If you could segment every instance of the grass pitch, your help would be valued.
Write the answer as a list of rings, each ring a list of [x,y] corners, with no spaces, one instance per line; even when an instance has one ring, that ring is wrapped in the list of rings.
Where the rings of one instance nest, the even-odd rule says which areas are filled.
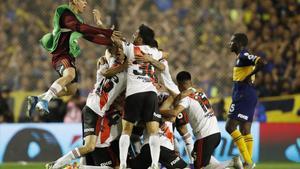
[[[0,164],[0,169],[45,169],[44,165],[46,164],[44,163],[29,163],[23,162],[21,163],[8,163]],[[300,169],[300,163],[279,163],[273,162],[275,163],[258,163],[256,169]]]

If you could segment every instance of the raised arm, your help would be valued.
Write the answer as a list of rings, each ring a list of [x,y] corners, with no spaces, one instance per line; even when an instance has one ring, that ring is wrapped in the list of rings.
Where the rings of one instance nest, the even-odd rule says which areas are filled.
[[[60,21],[60,24],[62,28],[65,28],[70,29],[73,31],[79,32],[83,34],[100,34],[108,38],[110,38],[113,32],[113,30],[109,29],[104,29],[95,27],[82,23],[79,22],[75,15],[71,12],[67,10],[62,14]]]
[[[108,78],[113,76],[116,75],[116,74],[121,72],[125,70],[128,66],[128,62],[126,60],[124,63],[117,66],[112,67],[101,71],[101,74],[106,77],[108,77]]]

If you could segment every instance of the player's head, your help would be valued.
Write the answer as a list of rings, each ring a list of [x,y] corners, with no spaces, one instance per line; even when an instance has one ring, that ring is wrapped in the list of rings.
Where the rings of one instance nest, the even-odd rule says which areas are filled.
[[[191,74],[189,72],[185,71],[182,71],[178,73],[176,77],[176,78],[178,85],[180,91],[182,91],[186,90],[191,87],[192,87]]]
[[[73,7],[74,11],[81,13],[84,12],[85,7],[87,6],[87,1],[85,0],[69,0],[70,5]]]
[[[125,56],[123,52],[123,49],[118,47],[114,45],[110,46],[108,48],[109,53],[111,53],[113,57],[115,57],[117,62],[119,63],[123,63],[125,58]]]
[[[241,49],[246,47],[248,43],[248,39],[246,35],[243,33],[236,33],[231,37],[230,44],[230,48],[232,52],[236,52],[236,53],[240,51]]]
[[[139,26],[138,30],[134,33],[133,38],[134,44],[137,45],[147,45],[151,47],[158,47],[158,44],[156,40],[155,39],[155,34],[153,30],[149,27],[143,24]]]

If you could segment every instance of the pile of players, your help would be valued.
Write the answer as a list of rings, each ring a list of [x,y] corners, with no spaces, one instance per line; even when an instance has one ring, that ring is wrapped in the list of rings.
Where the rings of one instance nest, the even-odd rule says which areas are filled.
[[[120,32],[109,29],[94,27],[83,23],[78,13],[83,12],[86,5],[86,0],[70,0],[69,5],[59,6],[55,12],[53,32],[43,37],[42,44],[53,55],[52,64],[61,77],[54,82],[48,91],[41,95],[28,97],[28,111],[30,115],[35,109],[43,113],[49,113],[48,102],[54,97],[74,94],[77,89],[75,59],[80,50],[76,40],[80,37],[95,43],[108,46],[104,56],[100,57],[97,63],[97,75],[94,89],[88,96],[83,112],[83,130],[84,144],[80,147],[76,148],[57,160],[46,165],[47,169],[55,169],[62,168],[78,158],[83,157],[79,168],[111,168],[156,169],[162,166],[169,168],[189,168],[188,164],[175,152],[174,128],[176,128],[183,138],[186,144],[186,149],[194,168],[220,169],[229,167],[244,168],[239,157],[235,157],[231,160],[221,163],[212,156],[213,152],[220,142],[221,136],[216,117],[207,97],[201,89],[193,85],[191,74],[185,71],[179,72],[176,77],[177,85],[172,81],[168,65],[168,54],[159,49],[153,30],[142,23],[134,34],[132,43],[127,42]],[[102,24],[98,11],[94,11],[96,23]],[[189,122],[193,130],[193,135],[186,129]],[[254,167],[246,162],[246,167]],[[197,140],[193,143],[193,137]]]

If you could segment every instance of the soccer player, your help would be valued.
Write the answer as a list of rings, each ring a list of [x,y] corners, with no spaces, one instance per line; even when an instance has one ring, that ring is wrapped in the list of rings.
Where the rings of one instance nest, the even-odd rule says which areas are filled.
[[[110,110],[106,112],[104,118],[103,118],[99,121],[98,128],[100,128],[96,144],[94,151],[89,153],[85,155],[85,164],[80,166],[82,167],[80,168],[91,168],[91,166],[96,166],[108,169],[109,168],[113,168],[118,167],[119,163],[119,159],[118,157],[119,153],[119,149],[118,145],[119,145],[117,138],[121,135],[122,128],[121,123],[121,118],[122,114],[120,110],[118,109],[114,109],[112,105],[112,107]],[[121,99],[125,99],[123,98],[118,98]]]
[[[111,36],[114,31],[110,29],[105,29],[93,27],[83,23],[82,18],[78,14],[83,12],[87,4],[86,0],[69,0],[69,5],[62,5],[58,7],[55,11],[54,20],[53,18],[54,29],[52,33],[48,33],[41,39],[41,43],[44,48],[52,54],[52,66],[57,72],[60,76],[51,86],[48,91],[38,97],[34,96],[28,96],[28,108],[27,115],[31,115],[35,108],[39,111],[45,113],[49,113],[48,106],[48,102],[54,97],[58,97],[70,95],[74,95],[77,90],[77,76],[75,63],[75,59],[80,53],[80,49],[77,42],[78,38],[82,37],[87,40],[97,44],[106,45],[111,45]]]
[[[256,93],[255,89],[253,85],[253,79],[255,74],[264,66],[264,62],[260,57],[250,54],[246,48],[248,43],[248,39],[246,35],[242,33],[236,33],[231,37],[230,46],[231,51],[236,54],[236,58],[235,65],[233,69],[233,84],[232,101],[229,112],[228,118],[226,125],[226,130],[231,136],[238,148],[245,162],[246,168],[254,168],[255,165],[252,160],[252,154],[253,138],[250,132],[253,118],[254,110],[258,99]],[[238,131],[237,126],[240,126]]]
[[[176,77],[179,89],[182,92],[188,90],[192,88],[195,90],[195,93],[181,99],[177,105],[173,109],[169,110],[163,110],[161,111],[164,115],[179,116],[177,115],[185,110],[188,116],[189,122],[193,130],[196,140],[193,151],[194,163],[194,168],[199,169],[208,166],[213,152],[220,142],[221,138],[220,129],[219,131],[218,123],[211,106],[206,96],[203,92],[197,92],[197,90],[193,88],[193,86],[190,73],[185,71],[183,71],[178,73]]]
[[[172,122],[166,121],[161,125],[159,132],[160,136],[160,153],[159,162],[165,167],[169,169],[185,168],[187,165],[183,159],[178,156],[174,150],[174,141],[173,126]],[[132,160],[130,160],[130,167],[134,169],[147,169],[151,164],[151,159],[149,155],[150,154],[149,139],[149,133],[145,131],[143,137],[144,135],[144,143],[141,150],[141,153],[137,155],[137,157]]]
[[[130,140],[130,135],[131,135],[134,123],[138,121],[142,121],[146,123],[146,128],[149,134],[149,141],[152,163],[150,168],[158,168],[158,164],[160,151],[160,143],[158,134],[159,128],[159,121],[161,121],[161,116],[158,109],[158,105],[157,90],[153,84],[155,68],[163,70],[165,66],[158,61],[162,56],[162,52],[158,51],[154,31],[150,28],[142,24],[133,36],[134,40],[134,44],[121,42],[120,39],[111,39],[119,46],[123,48],[124,52],[128,59],[133,64],[129,64],[127,71],[127,81],[125,105],[125,112],[122,123],[123,130],[120,139],[120,168],[123,169],[127,166],[126,162]],[[143,57],[143,53],[152,56],[148,58],[148,62],[143,62],[138,60],[139,57]]]
[[[100,58],[97,73],[97,79],[95,84],[95,88],[89,95],[87,99],[85,107],[83,109],[83,125],[84,131],[83,135],[84,139],[84,144],[82,147],[76,148],[57,160],[57,161],[53,163],[47,164],[47,167],[55,169],[63,166],[70,163],[73,160],[94,151],[96,144],[100,131],[99,131],[101,126],[105,126],[104,122],[113,124],[114,123],[107,120],[115,121],[115,118],[110,118],[116,115],[107,114],[106,116],[106,111],[108,111],[112,103],[121,92],[125,89],[126,83],[126,73],[123,71],[127,68],[126,61],[122,64],[118,64],[116,58],[125,58],[122,50],[113,47],[109,50],[113,53],[106,52],[106,55]],[[102,138],[100,134],[100,138],[103,142],[103,136]],[[104,121],[105,116],[108,118]]]

